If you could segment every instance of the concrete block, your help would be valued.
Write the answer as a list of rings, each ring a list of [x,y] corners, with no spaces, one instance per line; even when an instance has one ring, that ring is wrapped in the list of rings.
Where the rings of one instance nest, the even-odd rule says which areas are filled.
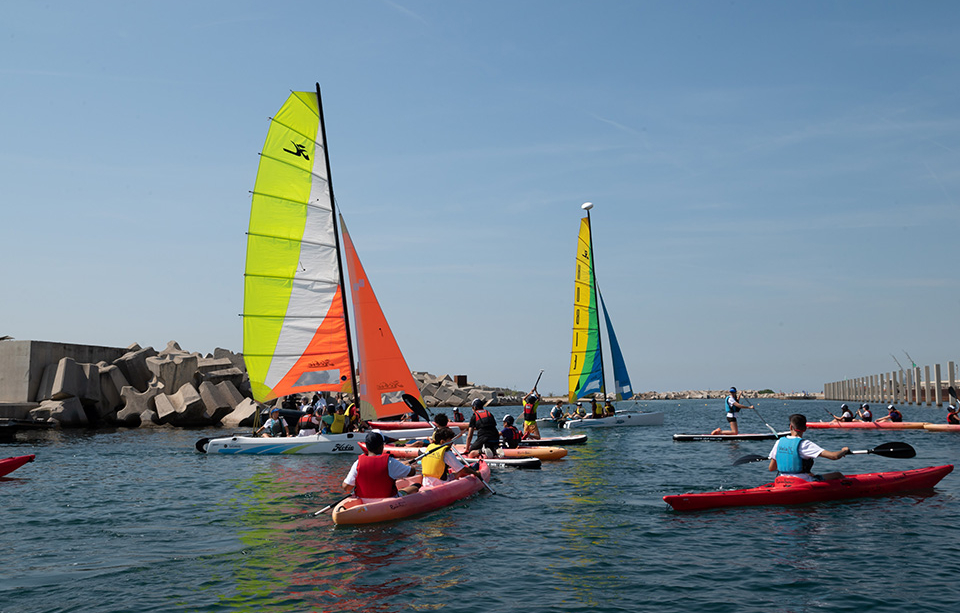
[[[125,354],[113,362],[121,371],[131,386],[141,393],[146,392],[151,381],[154,377],[146,364],[146,358],[158,355],[152,347],[142,348]]]
[[[234,367],[239,369],[246,373],[246,369],[242,354],[233,352],[229,350],[221,348],[216,348],[213,355],[214,359],[228,359]]]
[[[233,411],[234,405],[229,404],[232,399],[223,389],[207,381],[201,383],[198,390],[205,409],[204,418],[209,423],[218,423],[227,415]]]
[[[173,394],[158,394],[155,398],[155,406],[160,423],[178,426],[193,426],[208,425],[210,421],[205,418],[206,408],[199,393],[192,383],[186,383]]]
[[[88,405],[98,405],[101,400],[101,396],[99,366],[96,364],[86,364],[79,364],[83,375],[84,381],[84,385],[78,396],[83,404]]]
[[[99,364],[100,387],[101,399],[100,404],[102,409],[101,418],[116,411],[123,407],[124,401],[119,392],[125,387],[130,385],[118,367],[103,362]]]
[[[157,427],[162,425],[160,420],[156,411],[150,410],[149,409],[142,412],[139,416],[140,427]]]
[[[85,427],[89,425],[89,421],[81,403],[77,397],[71,397],[61,400],[47,400],[42,403],[40,408],[49,410],[50,419],[55,420],[62,428],[68,428]]]
[[[226,381],[216,384],[220,394],[226,399],[229,406],[234,408],[240,404],[244,399],[244,397],[238,389],[233,384],[228,381]]]
[[[64,357],[58,362],[56,372],[52,384],[50,398],[54,400],[61,400],[73,397],[81,397],[86,390],[87,385],[86,376],[83,369],[76,361],[68,357]]]
[[[231,382],[237,389],[242,386],[244,378],[244,372],[232,366],[223,369],[205,372],[200,372],[197,377],[199,381],[205,381],[216,384],[226,381]]]
[[[221,420],[223,426],[232,428],[243,427],[253,427],[254,419],[258,410],[258,404],[249,398],[245,398],[235,409]]]
[[[163,386],[164,390],[170,393],[180,390],[182,386],[188,383],[192,383],[197,372],[198,359],[196,355],[181,353],[160,354],[145,358],[145,364],[149,370]]]
[[[158,383],[154,382],[143,392],[139,391],[133,386],[126,386],[121,389],[121,396],[124,402],[124,408],[119,411],[116,416],[117,422],[123,425],[131,427],[136,427],[140,425],[140,417],[143,412],[148,410],[155,412],[155,397],[160,394],[161,389]]]

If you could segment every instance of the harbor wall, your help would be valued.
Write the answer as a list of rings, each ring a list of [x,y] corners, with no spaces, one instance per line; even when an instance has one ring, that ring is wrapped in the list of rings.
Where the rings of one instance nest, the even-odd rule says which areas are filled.
[[[44,371],[49,365],[56,364],[63,358],[70,358],[79,363],[113,362],[129,350],[124,348],[82,345],[42,341],[26,340],[22,341],[9,340],[0,342],[0,403],[31,403],[37,401],[37,394]]]
[[[956,390],[956,371],[954,361],[949,361],[945,370],[938,364],[910,368],[897,371],[867,375],[824,384],[825,399],[866,403],[870,402],[909,405],[943,406],[944,402],[950,403],[949,388]]]

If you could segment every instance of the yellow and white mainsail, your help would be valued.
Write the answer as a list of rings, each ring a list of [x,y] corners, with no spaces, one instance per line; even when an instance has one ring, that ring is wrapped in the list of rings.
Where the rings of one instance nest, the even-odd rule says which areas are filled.
[[[317,92],[293,92],[271,121],[261,158],[253,194],[247,244],[243,320],[243,353],[255,399],[262,402],[291,394],[314,391],[352,392],[354,388],[348,323],[345,317],[343,275],[337,247],[338,240],[318,84]]]

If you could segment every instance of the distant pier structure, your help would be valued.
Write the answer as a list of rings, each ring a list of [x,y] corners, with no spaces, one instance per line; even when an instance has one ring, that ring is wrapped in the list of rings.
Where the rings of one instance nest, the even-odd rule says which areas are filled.
[[[928,366],[911,368],[843,380],[824,384],[825,399],[861,402],[890,403],[890,404],[939,406],[951,401],[948,397],[950,388],[956,389],[956,376],[955,363],[951,360],[947,365],[946,380],[944,380],[941,365]]]

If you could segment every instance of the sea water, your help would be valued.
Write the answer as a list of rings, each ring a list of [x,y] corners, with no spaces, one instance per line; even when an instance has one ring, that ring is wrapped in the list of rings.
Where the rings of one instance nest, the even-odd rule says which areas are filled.
[[[786,508],[758,507],[687,513],[673,512],[661,499],[666,494],[750,487],[770,481],[765,462],[731,466],[742,455],[767,453],[773,442],[672,442],[674,432],[703,433],[725,423],[720,400],[646,401],[636,407],[665,412],[664,426],[588,430],[589,442],[539,470],[495,469],[491,483],[497,495],[484,492],[445,509],[405,521],[362,527],[335,527],[327,514],[316,518],[312,512],[341,497],[339,485],[353,458],[340,456],[210,456],[194,451],[195,440],[224,431],[159,429],[47,432],[0,447],[0,457],[36,453],[37,460],[0,481],[0,612],[302,611],[479,611],[650,612],[956,611],[960,603],[957,572],[960,565],[960,473],[949,474],[935,490],[907,495]],[[889,441],[904,441],[917,448],[917,457],[906,461],[865,454],[817,462],[815,471],[874,472],[959,462],[960,432],[810,430],[806,436],[828,449],[867,449]],[[767,432],[763,419],[779,430],[786,429],[788,414],[801,411],[814,421],[837,409],[837,402],[768,400],[741,414],[742,432]],[[945,409],[902,407],[907,420],[943,422]],[[571,433],[544,428],[544,435]]]

